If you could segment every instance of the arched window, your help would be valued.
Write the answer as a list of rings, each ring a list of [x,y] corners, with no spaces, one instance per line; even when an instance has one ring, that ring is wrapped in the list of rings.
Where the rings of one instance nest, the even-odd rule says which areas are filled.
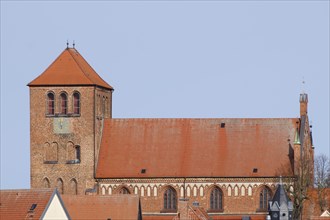
[[[222,192],[218,187],[214,187],[211,192],[210,197],[210,210],[216,211],[217,210],[222,210],[222,200],[223,196]]]
[[[164,196],[164,211],[170,211],[175,212],[177,208],[177,197],[176,192],[173,188],[169,188],[165,191]]]
[[[46,188],[50,188],[50,183],[48,178],[46,176],[43,180],[43,187]]]
[[[70,191],[72,195],[77,195],[78,192],[77,187],[77,181],[74,179],[73,178],[70,182]]]
[[[60,110],[61,108],[60,113],[63,114],[67,114],[67,95],[65,93],[61,93],[60,98]]]
[[[45,158],[44,163],[57,163],[58,159],[58,144],[55,142],[54,142],[50,145],[49,143],[45,143],[44,145],[45,151]]]
[[[67,163],[71,164],[76,163],[80,163],[80,146],[76,145],[75,146],[72,142],[68,142],[67,145]]]
[[[54,109],[55,103],[55,97],[53,93],[51,92],[50,91],[47,95],[47,115],[54,115],[55,113],[55,107]]]
[[[119,192],[119,194],[130,194],[129,190],[125,187],[122,187]]]
[[[76,91],[73,95],[73,110],[74,114],[80,114],[80,94],[77,92]]]
[[[56,187],[59,193],[62,194],[64,193],[63,181],[60,177],[57,181],[57,183]]]
[[[259,207],[260,211],[264,211],[263,210],[267,211],[268,207],[268,202],[271,198],[271,194],[270,190],[266,187],[265,187],[260,191],[259,198]]]

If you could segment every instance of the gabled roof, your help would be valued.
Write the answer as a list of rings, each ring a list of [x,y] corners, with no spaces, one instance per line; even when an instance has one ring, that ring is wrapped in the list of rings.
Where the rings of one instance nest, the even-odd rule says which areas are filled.
[[[105,120],[96,174],[96,178],[135,178],[178,177],[267,177],[284,175],[283,167],[287,167],[290,163],[288,138],[293,142],[295,133],[297,119],[219,119],[109,119]]]
[[[19,220],[26,219],[31,219],[26,217],[31,217],[34,219],[39,219],[42,215],[47,207],[49,201],[51,200],[54,190],[50,189],[29,189],[25,190],[0,190],[0,213],[1,219]]]
[[[105,196],[93,195],[62,195],[63,202],[69,213],[72,220],[88,220],[92,219],[96,220],[101,219],[103,220],[108,219],[114,220],[118,219],[137,220],[141,214],[141,211],[139,207],[139,197],[136,195],[127,195],[121,194],[119,195],[109,195]]]
[[[103,80],[87,62],[80,54],[75,48],[68,48],[63,51],[55,61],[40,75],[38,77],[28,84],[28,86],[63,86],[86,85],[90,85],[99,86],[108,89],[113,89],[110,85]]]

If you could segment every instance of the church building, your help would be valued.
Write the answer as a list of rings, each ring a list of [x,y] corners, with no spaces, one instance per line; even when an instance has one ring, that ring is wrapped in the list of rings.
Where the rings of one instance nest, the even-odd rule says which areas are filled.
[[[112,95],[115,89],[102,79],[75,48],[67,47],[44,72],[28,84],[30,91],[30,137],[31,159],[31,188],[57,188],[61,194],[76,195],[94,195],[133,194],[140,195],[143,219],[179,219],[180,201],[185,201],[192,206],[198,206],[213,219],[240,219],[244,216],[253,219],[264,219],[268,212],[269,200],[274,196],[277,184],[283,179],[297,174],[300,160],[304,157],[313,168],[314,151],[308,117],[308,97],[306,93],[300,94],[300,118],[148,118],[120,119],[112,118]]]

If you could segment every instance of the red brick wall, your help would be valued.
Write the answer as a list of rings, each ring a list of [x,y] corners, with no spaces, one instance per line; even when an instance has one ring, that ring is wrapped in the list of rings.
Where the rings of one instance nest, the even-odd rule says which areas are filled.
[[[70,181],[74,178],[77,182],[77,190],[78,194],[84,194],[87,188],[93,188],[95,183],[94,176],[95,149],[96,141],[100,139],[100,135],[101,129],[96,121],[96,116],[95,111],[101,103],[95,103],[95,97],[99,93],[107,97],[108,101],[108,108],[106,117],[111,117],[111,94],[110,90],[106,90],[90,86],[84,86],[76,87],[73,86],[69,87],[30,87],[30,133],[31,179],[31,188],[40,188],[44,187],[43,178],[49,179],[50,187],[56,187],[57,178],[63,179],[64,194],[72,193],[73,189]],[[46,97],[49,90],[55,94],[55,114],[60,112],[59,97],[61,92],[66,92],[68,95],[68,114],[73,113],[73,92],[78,91],[80,94],[81,111],[80,116],[60,117],[46,116]],[[45,143],[56,143],[58,147],[58,160],[56,164],[45,164]],[[68,158],[67,145],[70,142],[80,146],[81,162],[76,164],[67,164],[67,156]],[[54,123],[61,118],[62,118],[70,133],[61,134],[54,132]]]

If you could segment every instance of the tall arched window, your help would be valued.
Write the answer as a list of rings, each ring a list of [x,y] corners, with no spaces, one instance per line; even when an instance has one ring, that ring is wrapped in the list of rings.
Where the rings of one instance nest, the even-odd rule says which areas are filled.
[[[173,188],[169,188],[165,191],[164,196],[164,211],[170,211],[175,212],[177,208],[177,197],[176,192]]]
[[[76,91],[73,95],[73,110],[74,114],[80,114],[80,94],[77,92]]]
[[[217,210],[222,210],[222,200],[223,196],[222,192],[218,187],[214,187],[211,192],[210,197],[210,210],[216,211]]]
[[[262,212],[263,210],[267,211],[268,207],[268,202],[271,198],[271,194],[270,190],[266,187],[265,187],[260,191],[259,198],[260,196],[259,201],[259,208]]]
[[[44,163],[57,163],[58,159],[58,144],[55,142],[54,142],[50,145],[49,143],[45,143],[44,145],[45,151],[45,158]]]
[[[70,190],[71,194],[76,195],[77,195],[78,192],[77,187],[77,181],[74,179],[73,178],[70,182]]]
[[[55,107],[54,109],[55,103],[55,98],[53,93],[51,92],[50,91],[47,95],[47,115],[54,115],[55,113]]]
[[[119,194],[130,194],[129,190],[125,187],[122,187],[119,192]]]
[[[43,180],[43,187],[46,188],[50,188],[50,183],[48,178],[46,176]]]
[[[60,177],[57,181],[57,186],[56,187],[59,193],[62,194],[64,193],[63,181]]]
[[[61,108],[60,113],[63,114],[67,114],[67,95],[65,93],[61,93],[60,98],[60,108],[61,106],[60,110]]]

